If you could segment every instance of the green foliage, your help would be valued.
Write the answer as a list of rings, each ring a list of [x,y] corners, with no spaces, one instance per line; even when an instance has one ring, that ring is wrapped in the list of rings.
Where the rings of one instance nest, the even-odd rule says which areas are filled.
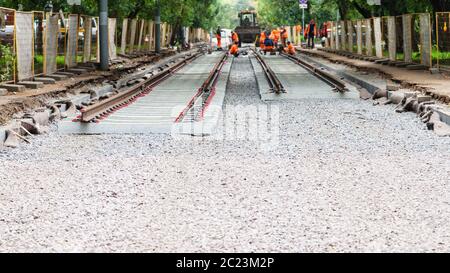
[[[381,6],[373,5],[369,5],[367,0],[309,0],[309,6],[305,13],[305,21],[308,22],[313,17],[318,23],[331,20],[337,20],[337,13],[341,19],[354,19],[369,18],[373,16],[394,16],[409,13],[414,13],[440,11],[450,11],[450,0],[407,0],[401,1],[381,0]],[[270,0],[258,0],[258,12],[260,16],[260,21],[268,27],[297,24],[301,22],[302,15],[298,4],[298,0],[280,0],[276,1]]]
[[[6,45],[0,45],[0,82],[9,81],[7,80],[12,80],[12,76],[14,67],[15,56],[10,47]]]

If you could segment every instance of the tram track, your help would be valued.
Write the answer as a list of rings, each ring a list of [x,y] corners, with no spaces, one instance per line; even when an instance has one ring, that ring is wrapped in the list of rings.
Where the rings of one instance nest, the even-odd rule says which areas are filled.
[[[328,72],[321,69],[301,59],[297,56],[287,54],[281,51],[280,55],[292,61],[298,65],[299,65],[305,69],[318,78],[325,82],[329,85],[334,88],[334,90],[341,92],[346,92],[347,90],[346,83],[337,77]]]
[[[193,97],[188,103],[185,109],[178,116],[175,121],[177,123],[185,121],[192,122],[202,118],[211,100],[215,94],[215,86],[218,80],[221,71],[228,57],[226,53],[221,56],[219,60],[211,71],[207,79],[206,79]]]
[[[80,110],[81,114],[76,120],[84,123],[95,122],[105,118],[114,112],[126,106],[135,101],[140,97],[144,96],[150,93],[153,88],[168,78],[174,73],[187,65],[203,54],[200,50],[192,54],[182,57],[182,59],[166,65],[159,68],[160,72],[149,77],[143,77],[135,80],[138,82],[130,87],[124,88],[116,94],[111,97],[84,108]]]
[[[253,48],[250,50],[252,50],[258,62],[261,66],[263,70],[265,76],[268,82],[270,89],[270,91],[277,94],[286,93],[286,91],[283,85],[276,75],[276,74],[267,64],[257,51]]]

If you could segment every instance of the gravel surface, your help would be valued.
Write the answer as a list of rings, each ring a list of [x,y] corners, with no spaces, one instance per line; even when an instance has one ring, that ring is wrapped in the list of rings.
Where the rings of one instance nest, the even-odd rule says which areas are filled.
[[[23,144],[19,149],[0,151],[0,251],[46,251],[195,252],[204,251],[225,252],[276,251],[287,252],[400,251],[450,251],[450,235],[448,230],[450,215],[450,138],[440,138],[426,129],[412,114],[395,114],[392,107],[373,107],[370,102],[351,100],[305,100],[297,102],[283,102],[276,104],[280,110],[280,129],[279,144],[271,149],[261,149],[256,141],[242,139],[221,141],[213,138],[175,139],[167,135],[60,136],[54,132],[45,137],[34,137],[30,145]],[[239,57],[234,63],[226,103],[265,106],[258,98],[254,77],[248,59]]]

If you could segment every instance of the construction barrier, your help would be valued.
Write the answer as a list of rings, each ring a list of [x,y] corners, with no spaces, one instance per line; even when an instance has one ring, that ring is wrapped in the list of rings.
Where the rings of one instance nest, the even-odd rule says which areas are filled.
[[[432,37],[432,25],[429,13],[418,13],[414,14],[407,14],[400,16],[393,16],[377,17],[359,20],[347,21],[328,22],[327,38],[326,47],[339,50],[370,56],[389,59],[393,61],[400,61],[421,64],[427,67],[440,66],[450,66],[450,55],[447,50],[450,46],[449,13],[437,13],[436,18],[436,44],[433,46]]]
[[[15,26],[14,28],[15,21],[16,11],[11,9],[4,8],[0,8],[0,82],[9,82],[14,81],[16,77],[15,44]]]
[[[26,12],[0,7],[0,83],[9,83],[30,80],[36,76],[49,75],[65,69],[76,67],[79,63],[99,62],[99,17],[76,14],[52,13],[45,13],[41,11],[34,11]],[[125,54],[135,52],[150,51],[155,50],[155,22],[136,18],[130,19],[126,18],[121,23],[114,18],[108,18],[108,44],[110,60],[117,59],[117,53]],[[206,42],[210,39],[208,32],[199,28],[185,28],[186,43]],[[169,48],[174,34],[173,26],[165,22],[160,25],[161,29],[161,48]]]
[[[433,61],[439,69],[443,70],[450,71],[450,12],[440,12],[436,14],[436,45],[434,49],[435,53],[433,56]]]

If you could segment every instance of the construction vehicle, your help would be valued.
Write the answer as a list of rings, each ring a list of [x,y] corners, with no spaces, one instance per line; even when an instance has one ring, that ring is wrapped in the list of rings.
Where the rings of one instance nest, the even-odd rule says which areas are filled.
[[[257,39],[261,32],[261,30],[258,24],[257,19],[257,15],[255,11],[244,10],[246,11],[241,11],[238,16],[240,20],[240,24],[237,28],[236,26],[235,32],[239,35],[240,42],[247,43],[254,43]]]

